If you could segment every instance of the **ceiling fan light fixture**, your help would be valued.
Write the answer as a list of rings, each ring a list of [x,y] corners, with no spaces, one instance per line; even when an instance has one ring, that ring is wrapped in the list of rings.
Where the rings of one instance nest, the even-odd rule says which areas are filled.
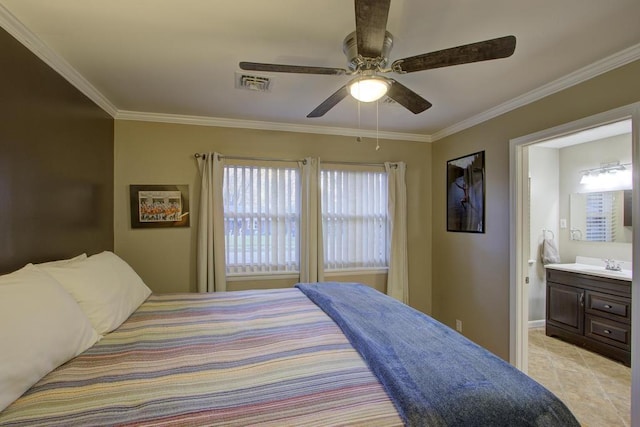
[[[313,66],[247,62],[243,61],[238,64],[241,69],[250,71],[349,76],[355,77],[332,94],[307,115],[308,119],[321,117],[349,95],[361,102],[373,102],[387,96],[414,114],[419,114],[433,106],[430,102],[392,78],[385,78],[375,75],[392,72],[401,74],[509,57],[515,52],[516,38],[512,35],[458,46],[395,60],[387,67],[390,52],[393,45],[393,36],[386,30],[391,0],[355,0],[355,18],[356,28],[343,40],[343,52],[347,59],[347,69]]]
[[[373,102],[385,96],[390,86],[390,82],[385,78],[377,76],[367,76],[365,77],[360,77],[352,81],[348,86],[350,94],[356,99],[361,102]]]

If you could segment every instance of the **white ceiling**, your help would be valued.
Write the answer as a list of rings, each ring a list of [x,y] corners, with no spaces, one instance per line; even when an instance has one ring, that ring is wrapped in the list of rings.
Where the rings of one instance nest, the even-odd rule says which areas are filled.
[[[620,121],[606,124],[586,129],[558,137],[554,137],[546,141],[536,144],[540,147],[553,148],[563,148],[576,145],[600,140],[620,135],[627,135],[631,141],[632,125],[632,119],[627,119]]]
[[[116,117],[159,119],[173,121],[188,120],[248,127],[315,128],[341,133],[337,128],[358,129],[357,101],[347,97],[322,118],[308,119],[306,115],[349,80],[350,76],[333,76],[262,73],[252,73],[273,78],[270,92],[264,94],[233,87],[239,61],[245,61],[346,68],[342,39],[356,27],[352,0],[279,0],[259,1],[215,0],[0,0],[0,24],[44,59]],[[407,139],[432,140],[455,131],[640,57],[640,0],[429,0],[392,0],[387,28],[395,38],[390,60],[507,35],[517,36],[516,54],[509,58],[392,76],[434,104],[432,108],[416,116],[398,105],[379,104],[379,130],[385,132],[408,134]],[[376,130],[376,104],[361,104],[360,127],[364,130]]]

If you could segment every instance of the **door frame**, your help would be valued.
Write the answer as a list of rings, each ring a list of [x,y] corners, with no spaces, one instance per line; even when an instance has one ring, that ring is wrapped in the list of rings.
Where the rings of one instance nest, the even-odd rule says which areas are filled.
[[[523,186],[528,183],[528,166],[524,166],[524,152],[526,146],[601,125],[629,118],[632,119],[633,206],[632,211],[632,220],[634,224],[640,224],[640,102],[632,104],[513,139],[509,142],[510,210],[510,308],[509,312],[510,322],[509,357],[512,364],[525,372],[527,368],[528,320],[522,315],[528,311],[523,306],[529,302],[525,284],[528,247],[523,233],[529,233],[524,216],[527,215],[528,195]],[[640,352],[640,226],[633,228],[632,262],[634,266],[632,280],[632,294],[638,297],[632,299],[632,343],[632,347],[636,352]],[[632,362],[632,381],[631,402],[640,402],[640,364]],[[640,425],[640,404],[632,405],[631,412],[632,425]]]

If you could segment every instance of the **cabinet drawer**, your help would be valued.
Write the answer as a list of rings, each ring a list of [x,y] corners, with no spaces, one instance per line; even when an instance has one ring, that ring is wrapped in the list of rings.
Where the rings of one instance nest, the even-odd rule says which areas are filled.
[[[630,350],[630,326],[625,324],[620,323],[606,319],[587,315],[585,325],[585,336],[626,350]]]
[[[606,317],[621,322],[630,323],[631,304],[630,299],[591,291],[586,291],[586,312],[592,314]]]

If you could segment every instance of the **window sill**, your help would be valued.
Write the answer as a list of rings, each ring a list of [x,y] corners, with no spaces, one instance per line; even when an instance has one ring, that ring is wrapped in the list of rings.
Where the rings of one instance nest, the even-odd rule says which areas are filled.
[[[299,280],[299,273],[276,273],[245,275],[227,275],[226,280],[229,282],[252,281],[284,280],[288,280],[292,279]],[[351,269],[339,270],[333,270],[325,271],[324,275],[326,278],[342,276],[382,275],[388,273],[388,268],[384,267],[384,268]]]
[[[348,276],[373,275],[384,274],[388,273],[388,267],[383,267],[381,268],[370,268],[356,269],[334,270],[329,270],[325,271],[324,275],[325,277]]]
[[[227,275],[226,278],[227,282],[248,281],[273,280],[299,279],[299,273],[295,273],[278,273],[243,275]]]

